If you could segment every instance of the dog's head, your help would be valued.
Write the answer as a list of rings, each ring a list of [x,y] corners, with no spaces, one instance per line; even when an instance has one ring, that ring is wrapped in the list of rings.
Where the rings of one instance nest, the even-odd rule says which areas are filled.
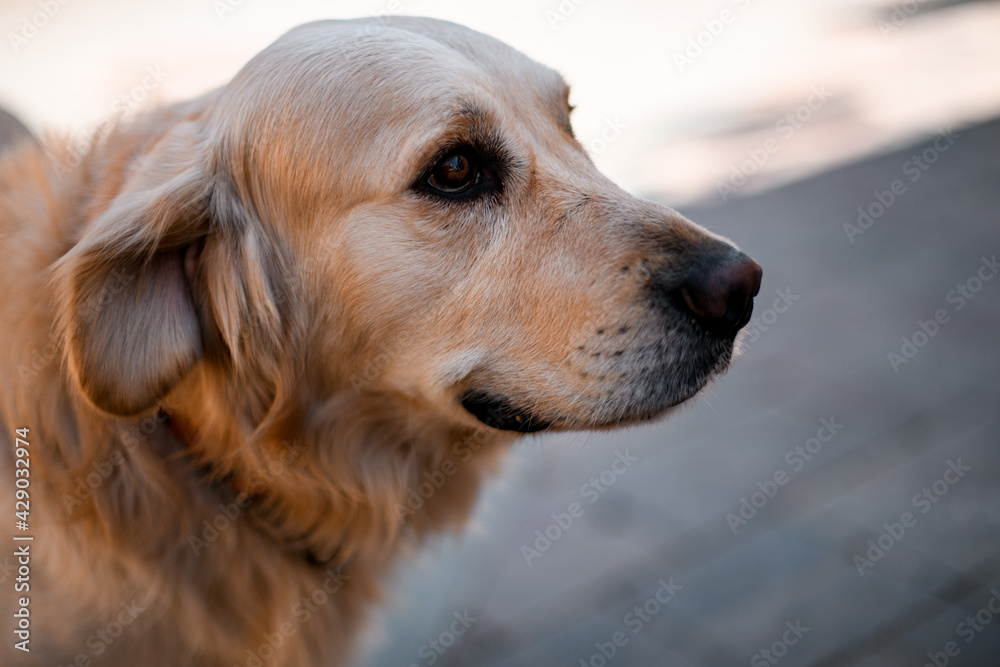
[[[631,197],[601,175],[572,134],[567,86],[559,75],[497,41],[451,23],[422,18],[316,22],[293,30],[254,58],[231,83],[199,105],[176,110],[174,123],[126,167],[118,196],[96,213],[82,240],[63,262],[62,274],[71,284],[64,310],[71,370],[91,402],[111,413],[135,414],[156,404],[199,363],[226,369],[261,407],[290,384],[319,397],[345,392],[405,397],[413,406],[454,422],[515,431],[602,428],[654,417],[693,396],[730,363],[738,330],[748,321],[761,276],[760,267],[731,244],[662,206]]]

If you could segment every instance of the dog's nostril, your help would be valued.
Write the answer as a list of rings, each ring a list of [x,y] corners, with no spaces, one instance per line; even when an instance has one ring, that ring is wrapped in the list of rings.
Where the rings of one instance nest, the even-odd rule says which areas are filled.
[[[752,310],[752,299],[759,291],[763,271],[758,263],[742,253],[736,252],[719,260],[710,262],[701,262],[688,274],[678,290],[684,305],[698,320],[702,327],[714,334],[724,337],[732,337],[749,321]]]

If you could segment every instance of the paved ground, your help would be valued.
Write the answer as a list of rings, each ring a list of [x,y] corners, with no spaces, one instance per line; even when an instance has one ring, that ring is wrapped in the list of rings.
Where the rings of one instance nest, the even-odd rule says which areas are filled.
[[[755,312],[758,336],[709,398],[665,424],[606,435],[539,436],[526,440],[482,500],[475,526],[461,540],[445,540],[399,574],[396,597],[362,665],[591,666],[895,665],[947,664],[971,667],[1000,665],[1000,613],[1000,592],[1000,538],[1000,356],[996,351],[1000,321],[1000,281],[983,258],[1000,257],[1000,132],[999,121],[963,131],[953,145],[923,141],[910,148],[722,207],[683,210],[692,218],[735,239],[765,267],[765,283]],[[889,191],[897,178],[895,201],[850,243],[843,224],[857,222],[859,206],[880,213],[875,191]],[[619,453],[637,459],[619,475],[605,472],[603,494],[580,487],[610,468]],[[565,529],[549,525],[575,501],[584,513]],[[556,539],[527,564],[521,546],[546,547],[534,531],[547,531]],[[910,160],[926,150],[926,172]]]

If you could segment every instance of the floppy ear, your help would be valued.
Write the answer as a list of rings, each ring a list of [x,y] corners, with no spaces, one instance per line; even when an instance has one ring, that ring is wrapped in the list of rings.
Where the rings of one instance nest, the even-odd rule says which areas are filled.
[[[135,415],[153,406],[177,384],[202,355],[202,331],[184,263],[192,260],[208,227],[208,211],[212,187],[204,162],[197,162],[197,128],[181,124],[136,164],[122,191],[100,215],[88,224],[83,237],[56,267],[56,281],[62,298],[60,319],[70,372],[85,396],[99,409],[118,415]]]

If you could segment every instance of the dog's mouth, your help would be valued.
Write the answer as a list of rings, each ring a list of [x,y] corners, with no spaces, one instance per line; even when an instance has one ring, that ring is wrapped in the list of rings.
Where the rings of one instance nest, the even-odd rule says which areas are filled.
[[[528,409],[517,407],[507,398],[496,396],[481,390],[470,391],[462,396],[461,401],[463,408],[487,426],[499,430],[525,434],[549,430],[581,429],[593,430],[612,429],[626,424],[653,420],[695,396],[708,384],[707,380],[698,386],[690,388],[682,395],[666,402],[651,406],[634,406],[631,412],[610,418],[601,418],[583,423],[562,422],[557,423],[539,416]]]
[[[713,338],[684,350],[686,363],[678,364],[676,351],[669,355],[658,347],[646,348],[630,362],[647,362],[638,368],[634,365],[619,373],[618,380],[570,395],[564,394],[558,399],[518,394],[516,398],[504,392],[483,387],[492,384],[485,378],[460,394],[460,403],[466,411],[490,428],[523,434],[549,430],[601,430],[656,420],[696,396],[729,366],[734,349],[733,341]],[[616,367],[612,364],[605,371],[615,376]]]
[[[508,399],[496,396],[481,390],[470,390],[461,397],[461,404],[466,410],[486,425],[496,429],[521,433],[529,433],[541,431],[550,427],[551,423],[534,415],[528,410],[514,406]]]

